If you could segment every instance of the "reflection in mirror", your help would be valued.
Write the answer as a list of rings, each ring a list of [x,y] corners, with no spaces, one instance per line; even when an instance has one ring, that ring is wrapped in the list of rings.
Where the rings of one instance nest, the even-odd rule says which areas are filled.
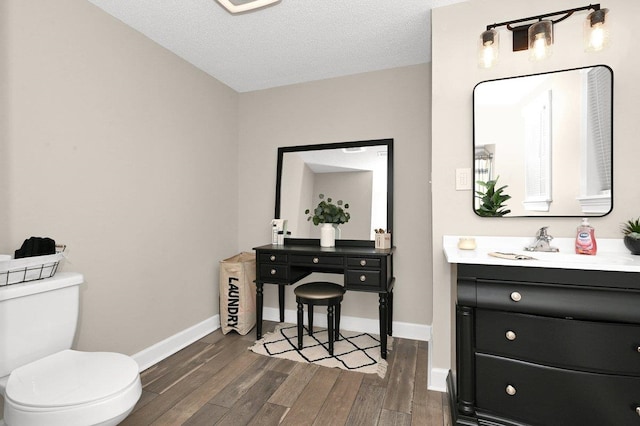
[[[495,189],[506,186],[502,192],[510,197],[505,206],[510,212],[505,216],[604,216],[612,210],[612,110],[613,76],[610,67],[600,65],[589,67],[480,82],[474,89],[473,97],[474,129],[474,180],[484,182],[498,179]],[[474,192],[474,212],[480,205],[477,191],[483,191],[485,186],[476,184]]]
[[[278,148],[278,172],[276,190],[276,203],[275,218],[287,219],[287,230],[291,232],[290,238],[309,239],[318,239],[320,235],[320,227],[313,224],[305,210],[313,211],[320,201],[319,194],[332,198],[334,204],[339,200],[349,204],[348,212],[352,215],[348,222],[340,225],[335,238],[343,240],[362,240],[369,241],[374,239],[374,228],[390,229],[392,221],[392,139],[286,147]]]

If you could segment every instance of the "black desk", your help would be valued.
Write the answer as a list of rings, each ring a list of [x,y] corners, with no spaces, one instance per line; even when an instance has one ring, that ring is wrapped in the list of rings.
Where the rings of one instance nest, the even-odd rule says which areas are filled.
[[[338,273],[344,275],[344,286],[347,291],[371,292],[379,294],[379,311],[381,350],[382,359],[387,357],[387,335],[392,335],[393,291],[394,282],[392,257],[393,249],[378,249],[368,246],[341,246],[329,248],[320,247],[316,239],[315,244],[266,245],[254,248],[256,252],[256,293],[257,339],[262,338],[263,284],[278,284],[279,291],[280,322],[284,322],[284,287],[295,283],[314,272]]]

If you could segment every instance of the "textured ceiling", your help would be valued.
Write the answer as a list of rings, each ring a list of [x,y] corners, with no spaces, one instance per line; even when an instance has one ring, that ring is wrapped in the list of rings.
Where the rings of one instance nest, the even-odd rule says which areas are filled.
[[[371,71],[430,62],[430,11],[433,8],[467,0],[284,0],[272,6],[244,14],[231,15],[214,0],[88,0],[108,13],[237,91],[244,92]]]

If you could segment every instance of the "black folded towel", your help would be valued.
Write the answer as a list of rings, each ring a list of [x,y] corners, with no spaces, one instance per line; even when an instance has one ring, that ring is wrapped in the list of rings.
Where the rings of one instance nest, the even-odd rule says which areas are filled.
[[[55,254],[56,252],[55,242],[53,239],[46,237],[31,237],[24,241],[20,249],[15,251],[14,259],[36,256]]]

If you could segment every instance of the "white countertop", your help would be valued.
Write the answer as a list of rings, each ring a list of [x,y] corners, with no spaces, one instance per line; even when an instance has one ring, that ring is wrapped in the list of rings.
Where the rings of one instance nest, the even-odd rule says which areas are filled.
[[[640,272],[640,255],[632,255],[626,248],[622,239],[597,239],[597,254],[593,256],[575,254],[574,245],[576,241],[572,238],[554,238],[550,245],[559,249],[558,253],[548,252],[533,252],[524,250],[524,247],[531,245],[534,241],[534,237],[504,237],[482,236],[455,236],[445,235],[443,239],[443,246],[446,258],[449,263],[494,265],[591,270],[596,270],[630,272]],[[512,253],[532,257],[536,260],[513,260],[494,257],[488,254],[492,252]],[[459,238],[474,238],[476,243],[476,248],[472,250],[463,250],[458,248]]]

